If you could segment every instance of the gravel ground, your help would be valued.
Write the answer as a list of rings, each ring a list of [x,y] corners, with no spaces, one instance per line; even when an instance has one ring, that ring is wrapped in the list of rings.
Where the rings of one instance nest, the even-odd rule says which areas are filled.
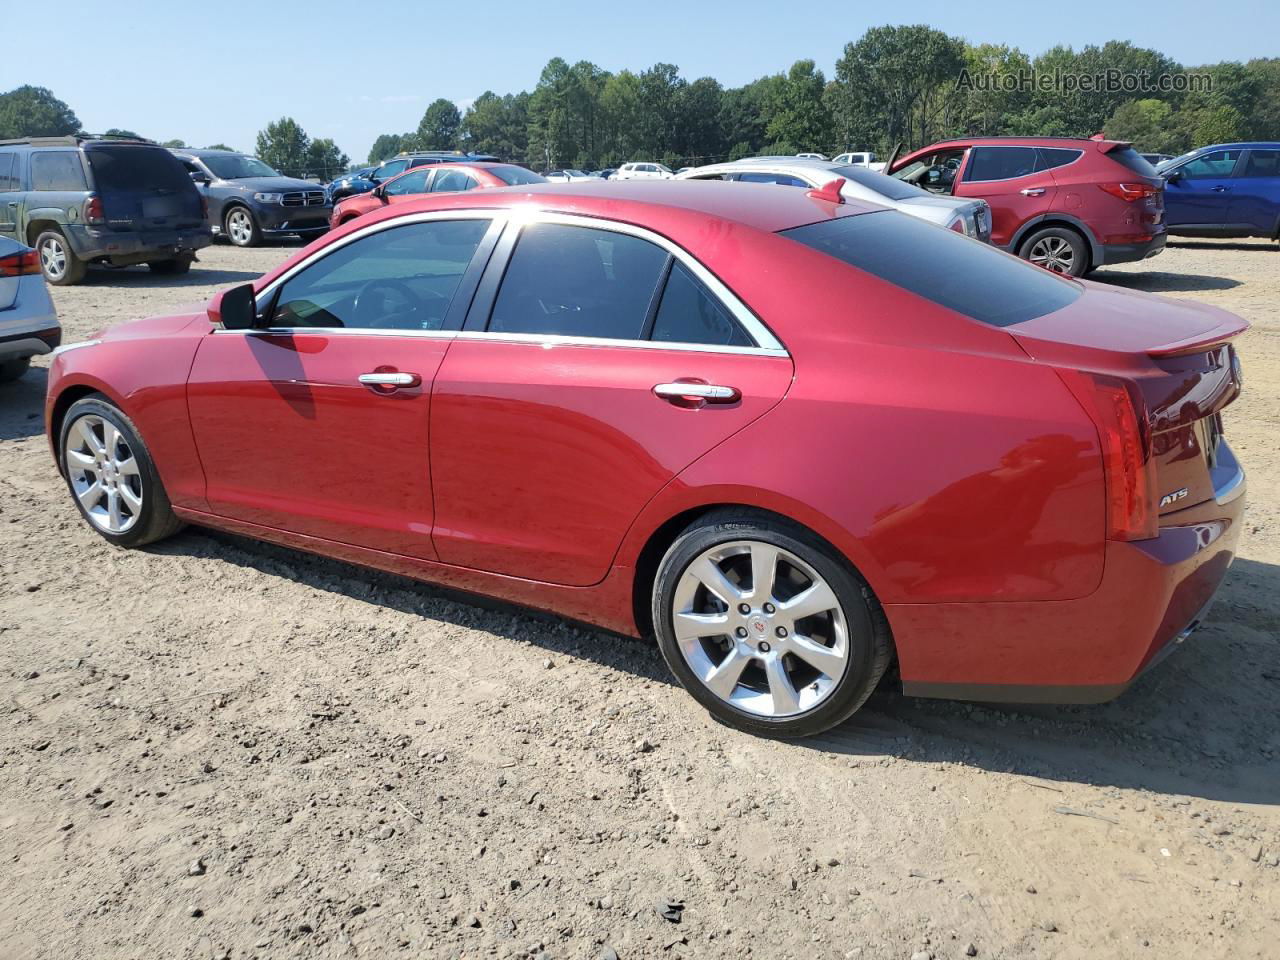
[[[1280,923],[1280,453],[1276,432],[1280,397],[1280,254],[1275,243],[1178,243],[1153,262],[1101,271],[1102,281],[1225,305],[1255,324],[1242,340],[1247,392],[1227,413],[1227,434],[1250,473],[1250,504],[1241,554],[1206,628],[1117,702],[1095,707],[998,708],[879,695],[852,721],[819,739],[793,744],[754,739],[717,726],[667,676],[655,647],[332,562],[193,528],[143,552],[114,550],[82,524],[53,468],[41,429],[42,367],[0,394],[0,956],[6,958],[495,957],[644,958],[1275,957]],[[206,298],[215,288],[253,278],[292,252],[286,246],[247,251],[217,246],[184,278],[151,277],[144,269],[94,273],[84,286],[54,291],[69,341],[101,327]]]

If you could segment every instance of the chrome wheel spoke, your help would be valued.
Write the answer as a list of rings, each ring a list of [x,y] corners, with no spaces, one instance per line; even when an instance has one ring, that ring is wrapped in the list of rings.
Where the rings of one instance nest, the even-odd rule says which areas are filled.
[[[737,687],[742,674],[747,665],[751,662],[751,658],[743,654],[735,647],[721,663],[713,669],[711,673],[703,679],[704,684],[715,694],[725,700],[729,700]]]
[[[767,543],[759,543],[752,546],[751,553],[752,586],[749,598],[762,605],[765,601],[772,599],[779,553],[778,549]]]
[[[785,602],[779,604],[778,609],[794,622],[810,616],[826,612],[838,607],[839,603],[833,591],[825,581],[818,580],[812,583],[810,587]]]
[[[687,640],[721,635],[728,632],[729,618],[727,614],[722,613],[700,614],[687,612],[674,614],[673,623],[676,639]]]
[[[796,635],[791,638],[790,652],[824,675],[837,680],[844,672],[846,661],[845,656],[833,649],[804,636]]]
[[[131,516],[136,516],[141,509],[142,505],[142,497],[134,491],[128,483],[123,483],[118,486],[118,491],[125,504],[129,508]]]
[[[89,418],[85,417],[75,423],[76,432],[83,445],[94,454],[101,455],[106,453],[105,446],[93,430],[89,422]]]
[[[718,565],[708,557],[704,556],[686,571],[700,582],[709,592],[731,607],[745,599],[745,595],[728,579]]]
[[[139,468],[136,459],[131,454],[127,458],[116,463],[117,468],[122,475],[127,476],[136,476],[140,474]]]
[[[68,450],[67,453],[68,464],[79,469],[90,470],[95,469],[96,461],[94,457],[79,450]]]
[[[82,490],[77,491],[76,495],[85,510],[90,510],[98,503],[103,493],[103,488],[97,480],[95,480]]]
[[[774,714],[781,716],[797,712],[800,706],[799,695],[787,673],[781,656],[774,655],[766,660],[765,668]]]
[[[121,498],[117,490],[109,490],[107,493],[107,512],[109,529],[114,532],[121,530],[124,522],[121,510]]]

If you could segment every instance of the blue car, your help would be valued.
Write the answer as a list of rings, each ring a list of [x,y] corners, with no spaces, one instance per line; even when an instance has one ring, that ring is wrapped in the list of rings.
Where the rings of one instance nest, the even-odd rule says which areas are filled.
[[[1203,237],[1262,237],[1280,240],[1280,142],[1258,142],[1207,146],[1160,164],[1157,171],[1165,178],[1165,214],[1169,234]]]
[[[329,201],[334,204],[348,196],[371,191],[380,184],[410,169],[425,165],[449,162],[502,162],[495,156],[476,153],[463,153],[455,151],[420,151],[401,155],[382,161],[379,165],[344,175],[334,180],[325,190]]]

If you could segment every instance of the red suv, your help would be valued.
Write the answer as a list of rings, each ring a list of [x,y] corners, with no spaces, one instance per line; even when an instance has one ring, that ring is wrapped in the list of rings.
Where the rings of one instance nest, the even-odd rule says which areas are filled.
[[[993,214],[991,243],[1048,269],[1078,277],[1105,264],[1142,260],[1160,253],[1165,245],[1163,179],[1128,143],[1098,139],[1001,137],[944,140],[889,162],[885,172],[932,192],[987,200]]]

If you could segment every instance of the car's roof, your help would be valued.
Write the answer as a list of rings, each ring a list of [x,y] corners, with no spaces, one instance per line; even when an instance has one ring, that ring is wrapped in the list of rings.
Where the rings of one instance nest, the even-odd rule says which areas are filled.
[[[1280,150],[1280,142],[1272,141],[1253,141],[1249,142],[1242,142],[1219,144],[1199,148],[1192,153],[1205,153],[1203,152],[1225,149],[1257,149]]]
[[[172,153],[199,157],[218,156],[252,156],[241,151],[217,149],[175,148],[171,148]]]
[[[988,137],[960,137],[937,141],[929,146],[938,146],[955,143],[960,144],[983,145],[1030,146],[1049,145],[1082,146],[1104,144],[1125,143],[1129,141],[1112,140],[1108,139],[1096,140],[1092,138],[1043,136],[990,136]]]

